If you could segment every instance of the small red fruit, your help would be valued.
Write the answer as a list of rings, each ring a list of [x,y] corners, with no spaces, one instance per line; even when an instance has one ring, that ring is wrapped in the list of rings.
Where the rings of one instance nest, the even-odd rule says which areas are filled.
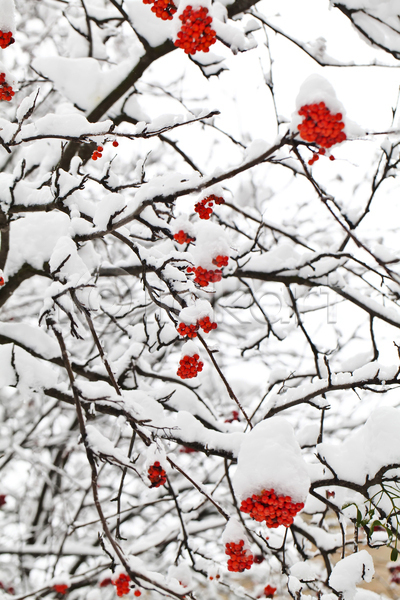
[[[58,593],[65,595],[69,587],[67,584],[55,584],[53,587],[54,590]]]
[[[264,593],[267,598],[273,598],[277,588],[272,586],[268,584],[264,589]]]

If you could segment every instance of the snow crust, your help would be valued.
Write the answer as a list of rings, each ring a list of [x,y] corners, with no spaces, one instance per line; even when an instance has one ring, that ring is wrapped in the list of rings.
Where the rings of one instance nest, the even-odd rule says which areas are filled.
[[[338,562],[333,569],[329,579],[329,584],[337,591],[342,593],[345,600],[354,600],[356,593],[356,585],[364,581],[370,582],[375,572],[372,557],[365,549],[348,556]]]
[[[299,446],[295,438],[293,428],[289,422],[282,417],[274,417],[259,423],[245,436],[238,457],[238,464],[232,480],[235,492],[240,500],[245,499],[253,494],[258,494],[263,490],[274,489],[278,495],[288,495],[296,502],[304,502],[308,493],[310,482],[306,464],[303,460]]]

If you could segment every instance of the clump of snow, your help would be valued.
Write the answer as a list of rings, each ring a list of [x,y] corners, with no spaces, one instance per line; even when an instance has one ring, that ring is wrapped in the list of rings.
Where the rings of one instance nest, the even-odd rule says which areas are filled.
[[[0,27],[1,31],[5,32],[9,32],[11,31],[14,35],[16,30],[15,21],[15,11],[14,0],[0,0]]]
[[[329,579],[329,583],[337,592],[341,592],[345,600],[354,600],[357,591],[356,586],[358,583],[371,581],[374,574],[374,567],[372,557],[365,549],[346,557],[338,562],[333,569]]]
[[[309,581],[313,581],[317,578],[313,566],[308,562],[296,562],[290,569],[290,574],[300,580],[304,582]]]
[[[400,462],[400,447],[398,443],[398,433],[400,429],[400,411],[392,407],[380,407],[373,412],[363,427],[352,434],[338,445],[323,443],[317,446],[318,452],[334,470],[340,478],[360,484],[364,483],[367,476],[372,477],[382,467],[389,464],[395,464]]]
[[[245,499],[264,490],[274,489],[275,493],[279,495],[290,495],[294,502],[304,502],[308,493],[310,482],[306,464],[303,459],[291,425],[288,421],[281,417],[274,417],[259,423],[246,435],[239,451],[237,468],[233,478],[233,484],[235,492],[240,500]]]
[[[194,356],[195,354],[199,355],[200,354],[199,350],[197,346],[193,341],[190,340],[183,344],[181,351],[183,356]]]
[[[230,248],[227,236],[224,229],[215,223],[202,221],[197,224],[196,231],[196,246],[191,251],[196,265],[208,269],[214,269],[218,268],[211,262],[219,255],[226,256],[230,256]]]
[[[243,540],[244,542],[244,550],[250,550],[250,545],[248,540],[246,536],[245,530],[242,524],[235,518],[231,517],[227,523],[222,536],[222,542],[224,545],[228,543],[237,543]]]
[[[196,324],[197,321],[207,316],[212,317],[213,311],[211,305],[207,300],[203,299],[198,299],[191,305],[186,307],[180,312],[179,317],[181,321],[188,325],[191,324]]]

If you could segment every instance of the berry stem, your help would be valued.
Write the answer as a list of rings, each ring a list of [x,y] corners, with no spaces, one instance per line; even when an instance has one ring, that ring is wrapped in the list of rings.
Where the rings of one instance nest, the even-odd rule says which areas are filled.
[[[209,357],[217,371],[225,386],[231,399],[235,402],[245,418],[251,430],[253,427],[251,421],[246,412],[239,401],[221,370],[218,364],[215,359],[213,354],[208,347],[203,337],[198,333],[198,338],[204,347]]]

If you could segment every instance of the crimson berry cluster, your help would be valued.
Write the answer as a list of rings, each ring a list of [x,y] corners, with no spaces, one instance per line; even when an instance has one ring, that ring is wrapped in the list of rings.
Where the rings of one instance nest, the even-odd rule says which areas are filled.
[[[213,212],[214,203],[218,205],[224,204],[225,200],[221,197],[217,197],[217,196],[213,194],[196,203],[194,209],[198,214],[201,219],[208,220]]]
[[[151,11],[159,18],[163,20],[171,20],[176,12],[178,10],[172,0],[143,0],[143,4],[153,4]]]
[[[212,260],[212,263],[216,265],[219,269],[220,268],[224,266],[228,266],[229,258],[228,256],[218,255],[217,257]]]
[[[112,584],[117,587],[116,588],[116,592],[118,597],[120,597],[129,593],[130,589],[130,584],[131,580],[129,576],[125,573],[121,573],[116,579],[112,580]]]
[[[187,379],[196,377],[198,373],[202,371],[204,364],[198,359],[200,358],[198,354],[195,354],[192,356],[185,355],[179,362],[180,365],[177,372],[178,376],[183,379]]]
[[[193,272],[195,275],[194,281],[202,287],[207,287],[209,283],[219,282],[222,278],[222,271],[219,269],[213,270],[209,270],[199,266],[197,267],[188,267],[187,270],[188,273]]]
[[[0,48],[4,49],[15,42],[12,32],[4,32],[0,30]]]
[[[187,233],[182,230],[179,230],[178,233],[174,234],[174,239],[180,244],[188,243],[196,241],[195,240],[195,238],[191,238]]]
[[[242,512],[247,513],[258,522],[265,521],[268,528],[276,528],[280,525],[287,527],[293,525],[294,516],[305,507],[303,503],[294,503],[290,496],[276,495],[273,489],[269,490],[263,490],[259,496],[255,494],[248,498],[242,501],[240,508]]]
[[[250,551],[244,548],[244,540],[241,540],[237,543],[231,542],[225,544],[225,552],[230,558],[228,559],[227,566],[228,570],[234,572],[242,572],[247,569],[250,569],[254,561],[254,558]]]
[[[91,158],[96,161],[97,159],[102,158],[102,154],[104,150],[103,146],[99,145],[98,145],[96,150],[92,153],[92,157]],[[114,140],[112,143],[112,144],[114,147],[118,147],[119,145],[118,141]]]
[[[67,584],[55,584],[53,587],[54,590],[58,593],[64,595],[66,594],[69,587]]]
[[[15,93],[12,88],[12,86],[7,84],[6,79],[6,77],[5,73],[0,73],[0,100],[10,101],[14,95]]]
[[[217,323],[211,322],[209,316],[206,316],[198,321],[194,324],[186,325],[185,323],[181,322],[178,327],[177,332],[182,336],[187,336],[188,338],[192,338],[197,337],[197,332],[199,328],[203,329],[204,333],[208,333],[212,330],[217,328]]]
[[[177,35],[177,40],[173,43],[178,47],[184,49],[186,54],[194,54],[198,51],[208,52],[210,46],[216,42],[216,33],[211,27],[212,17],[208,16],[208,9],[204,7],[196,9],[188,5],[179,17],[182,22],[181,28]]]
[[[319,159],[319,155],[325,154],[327,148],[331,148],[334,145],[345,141],[347,137],[343,130],[346,126],[342,120],[342,113],[333,114],[326,106],[324,102],[321,102],[302,106],[298,112],[299,115],[303,117],[303,122],[297,126],[300,133],[300,137],[306,141],[316,143],[320,148],[319,153],[314,153],[312,158],[307,163],[311,165]],[[331,154],[330,160],[335,160]]]
[[[155,461],[154,464],[149,467],[148,472],[148,477],[151,483],[151,487],[159,487],[165,484],[167,480],[166,473],[162,467],[159,461]]]

